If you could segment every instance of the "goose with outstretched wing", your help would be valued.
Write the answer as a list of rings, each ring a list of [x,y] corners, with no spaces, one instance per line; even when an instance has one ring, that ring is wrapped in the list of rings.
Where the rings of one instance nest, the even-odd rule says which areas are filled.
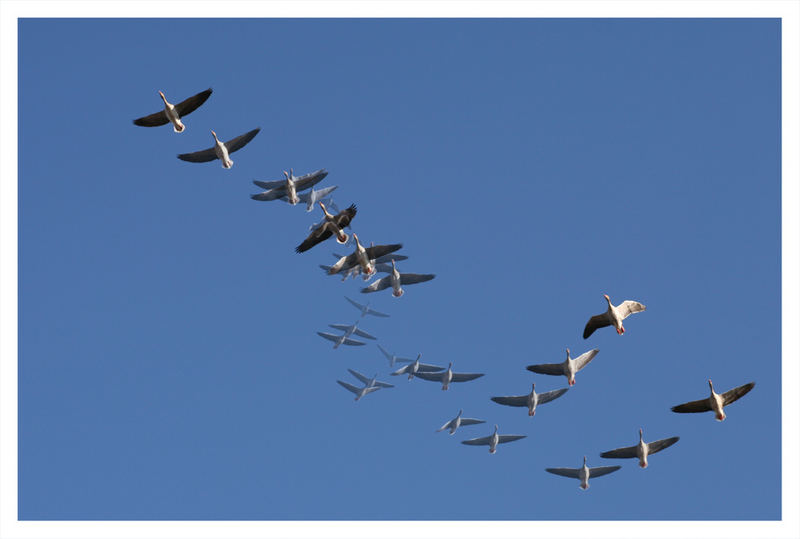
[[[212,92],[210,88],[190,97],[179,103],[174,105],[168,102],[163,92],[158,92],[164,104],[164,110],[133,120],[133,123],[138,126],[149,127],[155,127],[172,123],[174,132],[179,133],[184,132],[185,126],[180,119],[186,116],[198,108],[208,99]]]
[[[211,130],[215,143],[213,147],[203,150],[191,153],[179,154],[178,158],[184,161],[199,163],[212,161],[218,159],[222,161],[222,167],[226,169],[230,169],[234,163],[230,158],[230,154],[242,148],[250,142],[259,132],[261,128],[257,128],[226,142],[220,141],[215,132]]]
[[[300,253],[307,251],[316,245],[326,240],[335,235],[338,243],[343,244],[348,241],[348,235],[342,230],[350,224],[357,212],[357,208],[355,204],[351,204],[347,209],[341,211],[335,215],[330,214],[323,203],[319,201],[319,205],[325,216],[324,220],[319,226],[312,230],[304,241],[296,247],[295,252]]]
[[[493,434],[489,436],[471,439],[462,441],[462,444],[469,445],[489,445],[489,454],[494,454],[499,444],[515,441],[525,438],[527,435],[498,435],[498,425],[495,424]]]
[[[450,382],[463,382],[470,381],[483,376],[483,373],[454,373],[452,370],[452,362],[450,362],[446,371],[440,372],[420,372],[414,373],[418,378],[429,381],[438,382],[442,384],[442,390],[448,390]]]
[[[619,306],[614,306],[606,293],[604,296],[608,304],[608,308],[606,312],[598,315],[592,316],[587,323],[584,329],[583,338],[586,339],[597,329],[608,326],[613,325],[620,336],[626,331],[621,322],[632,314],[644,311],[646,309],[645,305],[633,300],[625,300]]]
[[[562,375],[567,377],[568,383],[571,386],[575,384],[575,374],[589,364],[599,351],[598,349],[594,349],[587,352],[574,359],[570,358],[570,351],[568,347],[566,350],[566,359],[563,363],[549,364],[539,364],[526,366],[526,369],[536,373],[550,375]]]
[[[643,429],[639,428],[639,443],[634,446],[625,447],[612,450],[601,453],[600,456],[604,458],[638,458],[640,467],[645,469],[648,465],[647,457],[669,447],[674,444],[679,440],[678,436],[662,439],[648,443],[643,441]]]
[[[711,411],[715,412],[716,421],[723,421],[726,417],[724,411],[724,407],[729,405],[742,397],[750,391],[754,387],[755,383],[751,382],[719,394],[714,391],[712,382],[709,378],[708,383],[710,390],[710,396],[704,399],[692,401],[671,407],[672,411],[678,413],[697,413]]]
[[[612,466],[587,467],[586,462],[586,456],[584,456],[582,468],[546,468],[545,470],[549,473],[565,477],[574,478],[578,478],[581,482],[580,487],[583,491],[589,488],[589,477],[598,477],[609,474],[618,470],[622,467],[618,465]]]
[[[517,407],[528,407],[528,416],[534,416],[538,405],[544,404],[553,400],[563,395],[570,388],[566,388],[540,393],[536,393],[535,388],[535,383],[533,383],[531,391],[529,394],[517,396],[503,396],[491,397],[491,400],[499,404]]]

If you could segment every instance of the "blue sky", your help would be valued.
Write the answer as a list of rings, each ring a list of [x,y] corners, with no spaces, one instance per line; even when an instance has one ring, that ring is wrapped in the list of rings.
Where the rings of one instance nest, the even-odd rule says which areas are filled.
[[[334,519],[681,520],[781,519],[780,22],[774,20],[27,20],[19,25],[19,519]],[[401,271],[438,274],[433,282],[408,287],[403,297],[358,294],[361,283],[326,277],[318,268],[343,248],[330,242],[301,255],[292,252],[319,215],[281,202],[252,202],[253,179],[278,179],[290,166],[299,174],[325,167],[338,205],[358,204],[353,230],[365,241],[404,244]],[[370,300],[391,319],[365,318],[362,327],[396,353],[486,376],[443,392],[430,382],[394,377],[375,345],[334,350],[315,334],[331,323],[352,323],[359,315],[342,296]],[[523,410],[497,406],[488,397],[565,387],[565,379],[531,374],[525,365],[561,361],[567,346],[576,354],[601,349],[570,391],[529,418]],[[158,89],[174,102],[211,86],[210,101],[186,118],[187,132],[135,127],[130,120],[159,109]],[[706,396],[709,377],[721,391],[755,380],[755,390],[727,410],[729,419],[671,413],[670,406]],[[234,157],[234,168],[181,162],[174,155],[211,146],[210,128],[227,140],[259,125],[262,132]],[[622,338],[608,328],[582,340],[586,319],[605,310],[602,294],[646,303],[647,311],[629,318]],[[599,452],[635,443],[640,426],[649,440],[678,435],[681,440],[640,470],[634,461],[606,461]],[[621,471],[593,481],[585,494],[574,481],[545,473],[545,467],[579,466],[584,454],[592,465],[623,464]],[[348,367],[396,384],[356,402],[334,380],[351,381]],[[503,433],[529,436],[492,454],[459,441],[489,434],[495,422]],[[465,428],[452,437],[434,430],[462,409],[488,424]]]

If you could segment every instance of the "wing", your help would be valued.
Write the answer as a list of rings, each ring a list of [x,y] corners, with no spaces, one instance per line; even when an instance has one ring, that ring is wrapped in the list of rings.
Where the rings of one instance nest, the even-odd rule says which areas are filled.
[[[452,424],[454,420],[451,420],[447,422],[438,429],[437,428],[436,432],[440,432],[450,427]],[[463,424],[463,419],[462,422]]]
[[[442,372],[435,373],[427,372],[420,372],[418,371],[415,376],[424,380],[432,381],[441,383],[442,379]]]
[[[250,131],[231,140],[224,143],[229,153],[235,152],[243,147],[247,144],[257,135],[261,128],[257,128]]]
[[[609,474],[621,468],[618,464],[614,466],[605,466],[595,467],[589,468],[589,477],[598,477]]]
[[[525,368],[528,370],[539,374],[554,375],[564,375],[563,364],[557,363],[559,364],[544,364],[530,365]]]
[[[499,404],[511,406],[520,407],[527,406],[527,394],[522,396],[507,396],[491,397],[491,400]]]
[[[346,389],[357,395],[360,393],[361,389],[354,386],[348,383],[338,380],[336,382]]]
[[[418,367],[418,372],[439,372],[445,370],[444,367],[428,364],[420,363]]]
[[[393,258],[397,262],[409,259],[407,256],[394,253],[391,254],[379,257],[375,259],[375,264],[386,263],[390,263]]]
[[[180,154],[179,153],[177,157],[182,160],[189,162],[208,162],[218,159],[213,147],[207,149],[191,153]]]
[[[620,315],[623,320],[631,314],[643,311],[647,308],[644,305],[638,302],[630,300],[626,300],[621,303],[617,308]]]
[[[391,244],[387,245],[379,245],[366,248],[366,252],[368,259],[372,260],[381,257],[398,250],[402,248],[402,244]]]
[[[342,337],[328,333],[320,332],[317,332],[318,335],[324,338],[333,342],[336,342]]]
[[[498,443],[506,443],[518,440],[526,437],[526,435],[499,435],[498,438]]]
[[[328,173],[325,169],[321,169],[316,171],[302,176],[295,180],[295,186],[297,191],[304,190],[316,184],[326,177]]]
[[[407,285],[419,283],[431,280],[435,277],[435,274],[424,274],[404,273],[400,275],[401,279],[400,280],[402,285]]]
[[[251,195],[251,199],[261,201],[270,201],[278,199],[285,199],[285,190],[277,188],[274,188],[264,192]]]
[[[584,329],[583,336],[584,339],[588,338],[595,330],[604,327],[611,325],[611,321],[607,315],[607,313],[603,313],[598,315],[592,316],[587,323]]]
[[[651,454],[656,453],[672,445],[678,441],[680,437],[670,437],[672,438],[663,439],[653,442],[648,443],[648,453]]]
[[[452,382],[464,382],[472,380],[484,376],[484,373],[453,373]]]
[[[387,276],[373,282],[367,287],[361,289],[361,293],[369,293],[378,291],[383,290],[391,286],[391,276]]]
[[[253,183],[257,186],[263,189],[268,190],[275,189],[281,187],[285,188],[286,182],[285,180],[277,180],[267,181],[253,180]],[[285,193],[285,189],[281,192]]]
[[[319,227],[311,231],[305,240],[295,248],[296,253],[301,253],[307,251],[316,245],[330,238],[333,234],[326,222]]]
[[[405,374],[406,374],[411,366],[412,365],[406,365],[401,368],[397,370],[392,372],[391,375],[394,376]]]
[[[188,115],[199,107],[208,99],[212,92],[211,87],[175,105],[175,109],[180,117]]]
[[[147,127],[154,127],[164,125],[170,122],[169,121],[164,110],[160,111],[134,120],[132,121],[135,125]]]
[[[637,457],[637,446],[631,446],[629,447],[619,448],[601,453],[600,456],[604,458],[633,458]]]
[[[391,265],[390,264],[382,263],[377,263],[374,265],[376,273],[391,273],[393,269]]]
[[[461,425],[463,426],[468,425],[472,425],[484,423],[486,422],[485,420],[481,420],[472,418],[462,418],[461,421]]]
[[[377,381],[376,382],[375,380],[374,385],[384,388],[391,388],[396,387],[393,385],[388,383]]]
[[[538,394],[538,398],[537,400],[538,404],[543,404],[551,401],[561,396],[568,391],[569,387],[556,390],[550,391],[544,393]]]
[[[462,444],[469,445],[490,445],[490,443],[492,436],[485,436],[487,437],[476,438],[468,440],[462,441]]]
[[[353,339],[348,338],[344,340],[343,344],[353,346],[357,346],[364,345],[367,343]]]
[[[579,473],[580,469],[566,468],[545,468],[546,471],[553,474],[571,478],[579,478]]]
[[[576,372],[582,369],[591,362],[592,359],[596,356],[599,351],[598,349],[593,349],[581,355],[573,361],[575,361]]]
[[[365,376],[357,371],[348,368],[347,370],[356,378],[364,384],[368,384],[370,382],[370,378]]]
[[[348,208],[339,212],[334,218],[334,220],[340,228],[344,228],[350,225],[350,223],[355,216],[357,212],[357,208],[355,204],[351,204]]]
[[[329,324],[329,327],[342,331],[346,331],[350,330],[353,326],[342,324]]]
[[[672,411],[678,413],[696,413],[710,411],[712,410],[708,397],[704,399],[698,400],[685,403],[675,406],[671,408]]]
[[[330,193],[339,187],[335,185],[333,186],[327,187],[323,189],[316,191],[317,200],[322,200]],[[303,201],[308,203],[308,196],[310,196],[310,192],[299,195],[302,199],[303,195],[306,195],[306,200]]]
[[[366,338],[374,340],[377,338],[368,333],[360,329],[357,328],[352,332],[356,335]]]
[[[354,266],[357,262],[357,258],[355,253],[341,258],[333,265],[329,271],[329,274],[335,274],[345,270],[349,269]]]
[[[722,394],[723,406],[726,406],[734,402],[749,392],[755,385],[754,381],[749,383],[730,390]]]

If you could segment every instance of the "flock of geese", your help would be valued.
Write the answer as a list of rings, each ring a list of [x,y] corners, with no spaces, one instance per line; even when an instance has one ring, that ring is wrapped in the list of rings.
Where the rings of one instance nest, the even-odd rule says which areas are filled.
[[[355,251],[348,255],[335,254],[336,262],[331,265],[319,265],[327,275],[341,275],[343,280],[361,275],[366,282],[378,273],[389,274],[361,289],[361,293],[371,293],[391,288],[393,297],[400,298],[404,292],[403,286],[431,281],[435,274],[400,273],[396,263],[408,258],[396,253],[403,244],[392,244],[363,246],[356,233],[349,235],[343,229],[349,228],[357,213],[355,203],[340,212],[330,196],[338,185],[315,190],[314,186],[328,176],[325,168],[297,177],[291,168],[281,180],[252,182],[263,191],[250,196],[255,201],[282,200],[292,205],[304,203],[308,213],[318,204],[323,213],[323,220],[312,225],[307,236],[294,250],[303,253],[334,236],[338,244],[355,243]],[[569,387],[541,393],[535,391],[535,383],[531,383],[531,391],[524,395],[490,397],[492,401],[502,405],[526,408],[530,417],[534,416],[538,406],[562,397],[575,382],[575,375],[589,364],[600,350],[592,349],[573,359],[567,347],[565,360],[560,363],[537,364],[526,366],[527,370],[544,375],[565,376]],[[451,361],[447,368],[420,362],[421,354],[414,360],[398,357],[377,345],[392,367],[399,363],[405,364],[390,374],[440,383],[443,391],[453,382],[466,382],[481,377],[483,373],[453,373]],[[210,88],[175,104],[169,103],[162,91],[158,92],[164,104],[164,109],[132,121],[136,126],[155,127],[171,124],[175,133],[182,133],[186,128],[182,119],[203,105],[213,92]],[[223,168],[230,169],[234,163],[230,155],[246,146],[259,132],[261,128],[255,128],[224,143],[212,129],[214,145],[207,149],[177,155],[183,161],[198,163],[220,160]],[[756,385],[751,382],[717,394],[709,378],[710,396],[671,407],[675,413],[697,413],[713,411],[718,422],[726,418],[724,408],[748,393]],[[582,333],[585,340],[598,329],[612,325],[620,336],[624,333],[623,321],[633,314],[645,311],[645,305],[628,299],[615,306],[608,295],[604,295],[607,305],[607,311],[589,318]],[[645,443],[641,427],[638,444],[603,452],[599,456],[610,459],[637,458],[641,468],[647,468],[649,456],[669,447],[679,440],[678,436]],[[330,324],[339,334],[317,332],[320,336],[334,343],[334,350],[340,346],[361,346],[366,343],[353,337],[377,340],[374,336],[359,328],[358,321],[350,325]],[[589,478],[607,475],[620,469],[620,465],[589,467],[584,456],[581,468],[545,468],[548,473],[578,479],[582,490],[589,488]],[[352,369],[346,370],[363,385],[357,386],[337,379],[338,384],[355,395],[356,401],[380,389],[395,386],[378,380],[376,375],[370,378]],[[497,423],[491,435],[461,441],[466,445],[488,446],[490,453],[495,453],[498,445],[523,439],[525,435],[499,434]],[[437,431],[449,430],[451,436],[462,426],[481,424],[484,420],[462,417],[463,410],[459,410],[458,415],[441,426]],[[368,315],[385,318],[390,316],[345,297],[348,302],[360,311],[360,319]]]

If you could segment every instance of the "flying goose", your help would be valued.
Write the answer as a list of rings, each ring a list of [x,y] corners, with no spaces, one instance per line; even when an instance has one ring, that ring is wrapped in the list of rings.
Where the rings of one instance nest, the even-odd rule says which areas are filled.
[[[449,434],[453,435],[460,426],[465,426],[479,424],[484,423],[486,421],[472,418],[462,418],[463,409],[461,409],[456,417],[446,423],[435,432],[440,432],[446,429],[449,429]]]
[[[462,444],[469,445],[489,445],[489,454],[494,454],[498,444],[512,442],[526,437],[526,435],[498,435],[498,425],[495,424],[493,434],[489,436],[471,439],[462,441]]]
[[[326,339],[334,342],[334,349],[338,348],[342,344],[351,346],[364,345],[364,342],[349,338],[354,334],[362,337],[374,340],[376,339],[375,337],[362,330],[357,328],[357,323],[354,324],[349,326],[341,324],[328,324],[332,328],[344,331],[343,335],[337,335],[321,332],[317,332],[317,334]]]
[[[448,390],[450,382],[466,382],[483,376],[483,373],[454,373],[452,370],[452,362],[450,362],[446,371],[440,372],[417,372],[415,373],[417,377],[428,381],[441,382],[442,384],[442,390]]]
[[[564,388],[537,394],[535,391],[535,383],[533,383],[531,392],[527,395],[515,396],[505,396],[491,397],[491,400],[499,404],[518,407],[528,407],[528,416],[534,416],[536,411],[537,405],[543,404],[551,401],[563,395],[569,388]]]
[[[672,412],[683,413],[696,413],[710,411],[714,411],[717,421],[723,421],[726,417],[723,408],[734,402],[749,392],[754,387],[755,383],[751,382],[719,394],[714,391],[712,382],[709,378],[708,383],[711,393],[709,397],[704,399],[689,402],[678,405],[671,408]]]
[[[389,317],[390,315],[377,311],[369,307],[369,303],[362,305],[345,296],[345,299],[355,307],[361,312],[361,318],[369,314],[378,317]]]
[[[408,374],[408,380],[413,379],[415,374],[422,372],[434,372],[443,371],[445,367],[422,363],[420,362],[421,352],[415,360],[409,364],[404,366],[398,370],[391,373],[392,376],[404,374]]]
[[[405,260],[409,257],[395,253],[392,253],[370,260],[376,271],[371,275],[364,275],[363,280],[367,281],[373,276],[378,273],[392,273],[392,267],[389,261],[393,258],[397,261]],[[362,273],[360,265],[355,265],[345,272],[342,272],[342,279],[343,283],[349,276],[354,278]],[[318,265],[327,275],[333,266],[326,265]],[[334,253],[333,255],[337,260],[343,257],[343,255]]]
[[[267,201],[285,198],[291,205],[295,205],[302,200],[298,193],[318,183],[326,177],[328,173],[324,168],[298,177],[293,175],[293,168],[289,172],[283,171],[284,179],[268,181],[252,180],[255,185],[265,190],[261,193],[251,195],[252,199],[260,201]],[[306,200],[307,204],[307,211],[311,211],[314,205]]]
[[[594,467],[590,468],[586,465],[586,456],[584,456],[582,467],[577,469],[571,468],[545,468],[546,471],[553,474],[573,478],[578,478],[581,482],[580,487],[583,491],[589,488],[589,477],[599,477],[614,472],[621,468],[619,465]]]
[[[396,267],[395,260],[391,260],[392,267],[391,274],[376,281],[367,287],[361,289],[361,293],[369,293],[379,291],[390,287],[394,290],[392,293],[393,297],[399,297],[403,295],[404,291],[401,285],[410,285],[428,281],[434,278],[436,274],[399,273]]]
[[[355,252],[347,256],[340,258],[331,268],[327,273],[334,274],[348,270],[358,264],[361,268],[362,272],[366,275],[372,275],[375,271],[375,266],[371,261],[378,258],[398,250],[402,248],[402,244],[379,245],[365,248],[360,244],[357,234],[353,233],[353,238],[356,243],[356,247]]]
[[[391,384],[381,382],[376,380],[377,374],[371,378],[369,378],[354,370],[348,368],[347,370],[365,385],[361,388],[356,387],[348,383],[338,380],[337,381],[340,385],[356,395],[355,401],[357,401],[365,395],[383,388],[390,388],[395,387]]]
[[[643,437],[643,431],[640,427],[639,432],[639,443],[634,446],[619,448],[601,453],[600,456],[604,458],[638,458],[640,467],[645,469],[648,465],[647,456],[656,453],[674,444],[679,440],[678,436],[663,439],[648,443],[644,442]]]
[[[347,226],[348,226],[357,213],[357,209],[355,204],[351,204],[347,209],[341,211],[335,215],[330,214],[323,203],[318,203],[325,216],[324,222],[318,227],[311,231],[305,240],[295,248],[295,252],[300,253],[307,251],[316,245],[326,240],[335,234],[337,242],[341,244],[346,243],[348,239],[348,235],[342,231]]]
[[[332,199],[328,195],[333,191],[339,187],[336,185],[317,190],[312,187],[308,192],[298,194],[299,202],[306,203],[306,212],[311,212],[314,206],[319,202],[326,202],[333,207],[335,204],[332,205]],[[284,195],[279,199],[290,203],[288,196]],[[338,209],[333,210],[338,212]]]
[[[172,123],[174,132],[179,133],[183,132],[185,127],[180,118],[191,113],[203,104],[212,93],[212,89],[209,88],[175,105],[172,104],[167,101],[163,92],[158,92],[165,105],[164,110],[133,120],[134,125],[149,127],[154,127]]]
[[[570,351],[567,347],[566,352],[567,356],[565,362],[554,364],[540,364],[527,366],[526,369],[536,373],[550,375],[563,375],[567,377],[568,383],[571,386],[575,384],[575,374],[589,364],[599,351],[598,349],[594,349],[587,352],[574,359],[570,358]]]
[[[234,162],[230,158],[230,154],[242,148],[252,140],[259,132],[261,128],[257,128],[226,142],[220,141],[215,132],[211,130],[215,143],[213,147],[203,150],[191,153],[179,154],[177,158],[189,162],[208,162],[217,159],[221,159],[223,168],[227,169],[231,168]]]
[[[608,303],[608,310],[604,313],[597,315],[591,317],[585,327],[583,334],[584,339],[588,338],[596,329],[612,325],[614,326],[618,334],[622,335],[625,331],[621,322],[631,314],[640,312],[645,310],[645,306],[638,302],[630,300],[626,300],[616,307],[612,304],[608,295],[604,293],[604,297]]]

